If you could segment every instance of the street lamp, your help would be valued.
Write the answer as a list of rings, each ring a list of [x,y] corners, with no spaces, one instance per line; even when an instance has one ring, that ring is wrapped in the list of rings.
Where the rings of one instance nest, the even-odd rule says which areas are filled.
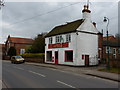
[[[108,61],[107,65],[107,69],[110,69],[110,64],[109,51],[109,46],[108,33],[108,28],[109,22],[109,18],[105,17],[104,16],[104,20],[102,21],[107,22],[106,30],[107,40],[107,61]]]

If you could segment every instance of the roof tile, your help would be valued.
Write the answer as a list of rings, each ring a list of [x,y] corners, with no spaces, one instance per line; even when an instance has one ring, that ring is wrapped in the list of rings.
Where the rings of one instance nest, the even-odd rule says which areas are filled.
[[[9,38],[12,43],[23,43],[32,44],[33,43],[33,39],[25,38],[13,37],[11,37]]]
[[[57,26],[50,31],[45,37],[48,37],[52,36],[66,33],[75,32],[76,30],[84,21],[83,19],[81,19],[71,22],[68,23],[64,25]]]

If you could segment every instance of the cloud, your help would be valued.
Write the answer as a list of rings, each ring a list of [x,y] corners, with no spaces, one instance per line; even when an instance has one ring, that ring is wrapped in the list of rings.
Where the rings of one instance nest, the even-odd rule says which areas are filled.
[[[64,24],[67,22],[76,20],[82,18],[82,14],[83,4],[84,6],[85,2],[79,2],[78,4],[72,5],[70,4],[76,3],[74,2],[7,2],[5,8],[4,6],[2,14],[3,18],[3,22],[2,20],[3,26],[3,41],[5,41],[8,35],[14,36],[18,36],[23,37],[33,38],[38,34],[43,32],[47,32],[49,31],[53,28],[58,25]],[[113,34],[117,33],[117,22],[116,22],[118,18],[116,12],[117,14],[117,3],[115,2],[104,2],[100,3],[96,2],[90,2],[93,4],[90,4],[90,10],[93,12],[91,13],[92,19],[93,21],[97,22],[97,26],[99,30],[104,29],[104,32],[106,27],[105,24],[103,22],[103,17],[106,16],[109,18],[110,18],[110,22],[109,29],[110,27],[110,33]],[[68,7],[66,7],[66,6],[71,5]],[[112,20],[111,18],[115,17]],[[49,11],[55,11],[51,12]],[[61,7],[65,7],[65,8],[64,8]],[[59,9],[57,10],[55,9]],[[34,18],[31,18],[32,17]],[[32,19],[29,19],[30,18]]]

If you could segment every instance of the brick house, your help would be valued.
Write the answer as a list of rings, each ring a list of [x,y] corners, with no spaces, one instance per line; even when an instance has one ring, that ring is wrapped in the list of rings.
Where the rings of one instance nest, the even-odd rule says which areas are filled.
[[[118,43],[118,39],[113,36],[109,36],[108,39],[109,43],[108,41],[109,51],[109,56],[110,60],[119,60],[120,58],[120,44]],[[103,37],[103,59],[105,60],[106,59],[107,61],[107,37]]]
[[[5,44],[0,44],[0,55],[3,59],[3,56],[5,56]]]
[[[5,46],[5,54],[6,56],[10,47],[15,47],[16,51],[16,54],[19,55],[25,53],[25,49],[26,49],[32,45],[33,43],[33,39],[26,38],[14,37],[10,37],[10,35],[9,35],[6,41]]]
[[[2,56],[2,44],[0,44],[0,57],[3,57]],[[2,58],[0,58],[0,59],[1,59]]]
[[[5,44],[0,44],[1,51],[2,53],[2,57],[5,53]]]

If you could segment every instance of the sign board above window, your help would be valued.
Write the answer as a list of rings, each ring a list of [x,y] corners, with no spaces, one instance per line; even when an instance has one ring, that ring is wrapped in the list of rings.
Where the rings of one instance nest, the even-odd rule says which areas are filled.
[[[57,44],[50,44],[48,45],[48,49],[55,48],[64,48],[69,47],[69,43],[61,43]]]

